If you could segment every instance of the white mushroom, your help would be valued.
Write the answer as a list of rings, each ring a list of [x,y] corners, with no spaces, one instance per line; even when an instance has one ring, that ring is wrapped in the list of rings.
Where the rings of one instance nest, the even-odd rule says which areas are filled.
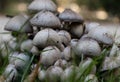
[[[61,43],[62,45],[61,40],[57,32],[52,29],[48,28],[50,29],[47,28],[47,29],[42,30],[38,32],[35,36],[33,40],[33,44],[36,46],[43,48],[47,47],[45,46],[53,45],[57,46],[60,50],[63,50],[63,45],[62,47]]]
[[[56,28],[60,27],[61,24],[59,19],[52,13],[48,11],[42,11],[38,13],[30,20],[30,22],[31,24],[37,26],[39,27],[37,28],[44,27],[42,28],[47,27]]]
[[[85,39],[80,39],[75,48],[74,51],[76,54],[77,55],[81,56],[83,54],[84,55],[95,56],[99,56],[101,52],[101,49],[97,41],[94,40],[90,38],[83,38]]]
[[[60,30],[58,33],[60,37],[62,42],[65,46],[69,45],[70,41],[71,41],[71,37],[70,33],[64,30]]]
[[[56,47],[54,46],[51,46],[44,48],[43,51],[40,56],[42,57],[40,57],[41,59],[41,64],[43,64],[45,66],[49,66],[54,64],[61,56],[60,54],[61,54],[60,50]]]
[[[85,33],[87,33],[92,30],[98,27],[100,24],[96,22],[92,22],[90,23],[86,23],[85,26],[86,26],[85,29]]]
[[[84,21],[82,16],[79,16],[81,15],[75,12],[70,9],[66,9],[61,13],[59,15],[60,20],[67,22],[76,22],[83,23],[83,21]]]
[[[80,62],[79,66],[81,73],[85,72],[87,70],[88,71],[87,69],[89,68],[89,71],[92,75],[93,74],[97,73],[96,72],[96,65],[95,65],[93,60],[90,58],[88,58],[86,59],[81,62]]]
[[[113,68],[118,68],[120,65],[119,61],[120,63],[120,56],[115,56],[117,57],[105,57],[105,58],[102,65],[101,71],[110,70],[115,69]]]
[[[15,80],[18,75],[18,73],[15,67],[15,65],[9,64],[6,68],[4,72],[3,73],[4,79],[5,77],[5,82],[11,82]]]
[[[64,69],[65,68],[68,66],[68,62],[65,60],[60,59],[56,61],[54,65],[54,66],[58,66]]]
[[[80,24],[76,24],[76,25],[71,26],[71,32],[73,35],[78,37],[79,39],[82,35],[84,30],[84,26]]]
[[[28,7],[29,10],[34,11],[41,11],[42,10],[56,12],[57,11],[57,7],[53,1],[51,0],[34,0]]]
[[[29,39],[24,41],[23,41],[20,46],[22,52],[23,51],[30,51],[32,49],[33,45],[32,41],[33,43],[33,41]]]
[[[62,57],[63,58],[68,61],[69,60],[72,58],[72,53],[71,48],[72,47],[68,46],[63,50]]]
[[[39,55],[39,53],[40,53],[38,48],[35,46],[33,46],[30,51],[32,54]]]
[[[63,72],[63,69],[60,67],[54,66],[52,66],[48,68],[46,72],[47,77],[50,82],[56,82],[60,79]]]
[[[21,14],[18,15],[10,19],[6,25],[4,29],[9,31],[22,32],[26,33],[33,32],[33,30],[30,25],[28,21],[29,17],[25,15]]]
[[[100,26],[96,28],[92,30],[88,33],[88,36],[94,39],[95,39],[100,42],[105,44],[109,44],[109,45],[113,44],[114,40],[114,32],[111,31],[115,29],[113,29],[107,30],[109,29],[103,26]]]
[[[41,70],[39,67],[38,73],[38,77],[40,81],[44,81],[46,78],[46,70]]]
[[[98,82],[98,78],[93,74],[88,74],[90,75],[87,75],[84,82]]]

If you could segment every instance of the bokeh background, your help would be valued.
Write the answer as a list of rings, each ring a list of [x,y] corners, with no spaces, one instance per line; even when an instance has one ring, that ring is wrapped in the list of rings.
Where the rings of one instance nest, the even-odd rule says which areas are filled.
[[[120,0],[54,0],[54,1],[58,6],[58,11],[61,12],[66,8],[70,8],[76,12],[81,14],[84,18],[85,20],[89,21],[93,21],[108,22],[112,22],[119,23],[120,15]],[[27,9],[28,4],[33,0],[0,0],[0,16],[5,15],[11,15],[13,16],[19,13],[24,12],[28,12]]]

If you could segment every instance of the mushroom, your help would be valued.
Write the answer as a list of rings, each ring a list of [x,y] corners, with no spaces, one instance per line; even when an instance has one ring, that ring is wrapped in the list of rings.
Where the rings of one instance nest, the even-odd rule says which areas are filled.
[[[102,65],[101,71],[110,70],[117,68],[120,66],[120,62],[119,64],[120,60],[120,56],[115,56],[117,57],[105,57],[105,58]]]
[[[56,12],[57,11],[57,7],[55,3],[51,0],[34,0],[28,7],[29,10],[34,11],[39,11],[43,10],[47,11]]]
[[[63,50],[62,57],[62,58],[68,61],[71,60],[72,56],[71,48],[72,47],[68,46]]]
[[[92,30],[98,27],[99,25],[100,27],[100,24],[96,22],[91,22],[89,23],[85,23],[85,33],[87,33]]]
[[[28,39],[24,41],[23,41],[20,46],[22,52],[23,51],[30,51],[32,49],[33,45],[32,41],[33,43],[33,41],[29,39]]]
[[[61,13],[59,15],[60,20],[64,21],[65,22],[74,22],[83,23],[83,17],[78,14],[70,9],[66,9]]]
[[[70,31],[72,35],[78,37],[76,38],[80,38],[82,35],[84,31],[84,26],[80,24],[75,24],[71,25],[71,30]]]
[[[31,53],[35,55],[39,55],[39,53],[40,53],[38,48],[35,46],[33,46],[30,51]]]
[[[55,66],[56,66],[60,67],[64,69],[68,66],[68,62],[66,60],[60,59],[56,61],[54,65]]]
[[[18,74],[17,69],[16,71],[15,65],[9,64],[5,69],[3,73],[3,77],[5,78],[5,82],[10,82],[15,81],[16,77],[17,79]]]
[[[69,44],[71,40],[71,35],[69,34],[70,33],[64,30],[60,30],[58,33],[58,34],[60,37],[62,42],[65,46],[69,45]]]
[[[90,38],[82,38],[84,39],[80,39],[76,45],[75,49],[74,47],[73,49],[76,54],[77,55],[81,56],[83,53],[83,55],[94,56],[99,56],[101,52],[101,49],[97,41],[94,40]]]
[[[9,56],[8,57],[9,62],[10,64],[14,64],[14,62],[19,54],[19,52],[11,52]]]
[[[30,23],[35,26],[38,26],[38,28],[42,27],[45,28],[43,27],[57,28],[61,26],[60,20],[52,13],[48,11],[42,11],[38,13],[30,20]],[[43,3],[42,2],[42,4],[43,4]]]
[[[64,49],[62,45],[60,44],[62,44],[61,41],[61,40],[57,32],[52,29],[48,28],[47,28],[45,29],[44,29],[38,32],[35,36],[33,40],[33,44],[38,47],[43,48],[47,47],[48,46],[56,46],[62,51]]]
[[[90,75],[87,75],[84,82],[98,82],[98,78],[93,74],[88,74]]]
[[[66,68],[62,74],[61,77],[62,82],[70,82],[72,80],[70,78],[76,77],[75,76],[78,72],[78,70],[79,68],[75,66],[71,65],[71,66]]]
[[[21,70],[21,69],[25,68],[26,65],[29,61],[30,57],[27,55],[23,53],[17,54],[18,53],[14,53],[14,54],[10,56],[10,60],[9,61],[10,63],[15,65],[16,68]]]
[[[88,36],[100,42],[105,44],[112,45],[114,41],[114,31],[112,34],[112,30],[114,30],[115,29],[107,30],[109,29],[104,27],[104,26],[100,26],[92,30],[88,33]]]
[[[38,73],[38,77],[40,81],[45,81],[46,77],[46,70],[40,69],[39,67]]]
[[[30,25],[28,21],[29,17],[28,16],[23,14],[18,14],[20,15],[15,16],[9,20],[4,29],[10,31],[14,31],[12,32],[16,31],[15,32],[30,33],[34,31],[33,30]]]
[[[95,74],[97,69],[96,70],[96,66],[92,58],[86,58],[86,59],[80,62],[79,67],[81,73],[85,72],[89,67],[89,71],[88,69],[89,73],[94,74]]]
[[[46,75],[47,79],[51,82],[58,82],[56,81],[60,80],[61,76],[63,72],[63,69],[60,67],[54,66],[52,66],[48,68],[46,72]]]
[[[60,56],[61,53],[59,49],[57,47],[53,46],[49,46],[45,48],[44,47],[43,51],[40,56],[41,60],[40,58],[41,62],[41,64],[42,64],[47,67],[48,66],[53,65],[59,58],[60,60],[61,54]]]

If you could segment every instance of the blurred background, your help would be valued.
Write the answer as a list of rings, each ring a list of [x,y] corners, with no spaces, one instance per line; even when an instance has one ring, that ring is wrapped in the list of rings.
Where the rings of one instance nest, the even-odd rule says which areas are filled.
[[[58,6],[58,11],[61,12],[66,8],[69,8],[73,10],[78,13],[79,13],[83,16],[85,20],[89,21],[93,21],[108,22],[112,22],[119,23],[120,15],[120,0],[53,0]],[[5,15],[13,15],[13,16],[19,13],[23,12],[27,12],[27,8],[28,4],[33,0],[0,0],[0,16]]]

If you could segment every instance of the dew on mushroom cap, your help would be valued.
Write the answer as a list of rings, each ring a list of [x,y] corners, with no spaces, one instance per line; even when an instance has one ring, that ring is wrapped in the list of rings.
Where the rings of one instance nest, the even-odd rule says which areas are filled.
[[[53,1],[49,0],[34,0],[28,7],[29,10],[34,11],[39,11],[43,10],[47,11],[56,12],[57,11],[57,7],[55,3]]]
[[[30,25],[28,21],[29,17],[26,15],[20,14],[16,16],[15,16],[9,20],[4,29],[10,31],[12,31],[15,32],[13,31],[18,32],[29,33],[33,32],[33,30]]]
[[[39,27],[47,27],[56,28],[61,26],[60,20],[52,13],[48,11],[42,11],[38,13],[30,20],[31,24]]]

